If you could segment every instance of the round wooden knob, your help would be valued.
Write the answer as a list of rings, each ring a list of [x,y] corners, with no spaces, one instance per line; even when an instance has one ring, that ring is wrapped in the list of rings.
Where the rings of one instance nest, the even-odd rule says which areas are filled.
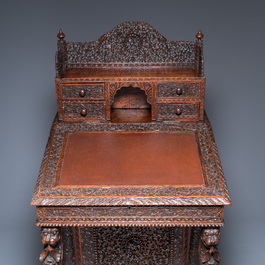
[[[177,92],[176,90],[177,95],[182,95],[182,88],[177,88]]]
[[[83,89],[82,88],[79,92],[79,96],[82,97],[86,96],[85,95],[85,90]]]
[[[87,110],[86,109],[82,109],[80,112],[81,116],[86,116],[87,114]]]
[[[176,110],[176,114],[179,115],[181,115],[182,111],[180,108],[177,108]]]

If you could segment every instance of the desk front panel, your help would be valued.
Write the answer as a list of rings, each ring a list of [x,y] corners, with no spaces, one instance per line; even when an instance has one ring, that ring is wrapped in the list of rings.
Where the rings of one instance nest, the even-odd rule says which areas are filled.
[[[62,227],[63,247],[63,264],[67,265],[71,264],[80,265],[100,265],[115,264],[138,265],[160,264],[167,265],[182,265],[184,264],[195,265],[199,264],[199,257],[198,248],[201,232],[201,228],[185,228],[167,227],[165,228],[157,227],[70,227]]]

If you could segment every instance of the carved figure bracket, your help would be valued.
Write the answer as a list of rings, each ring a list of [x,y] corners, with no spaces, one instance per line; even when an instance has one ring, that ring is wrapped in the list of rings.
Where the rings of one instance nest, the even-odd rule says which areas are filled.
[[[221,260],[221,259],[217,246],[219,244],[221,236],[220,232],[220,228],[208,228],[202,230],[200,246],[199,250],[200,252],[200,264],[205,265],[218,265]]]
[[[59,228],[50,228],[46,227],[41,229],[41,240],[44,245],[44,249],[41,253],[39,259],[41,261],[43,265],[58,265],[61,260],[61,240],[60,232]]]

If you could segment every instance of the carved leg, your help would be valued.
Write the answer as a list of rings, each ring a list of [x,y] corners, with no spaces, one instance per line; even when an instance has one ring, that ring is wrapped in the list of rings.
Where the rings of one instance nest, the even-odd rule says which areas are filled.
[[[41,253],[39,259],[41,261],[43,265],[59,265],[61,261],[61,229],[59,228],[51,227],[53,228],[47,227],[43,227],[41,230],[41,240],[44,245],[44,249]]]
[[[219,243],[221,235],[220,232],[220,228],[203,228],[202,231],[199,248],[200,265],[218,265],[221,259],[220,255],[218,251],[217,246]]]

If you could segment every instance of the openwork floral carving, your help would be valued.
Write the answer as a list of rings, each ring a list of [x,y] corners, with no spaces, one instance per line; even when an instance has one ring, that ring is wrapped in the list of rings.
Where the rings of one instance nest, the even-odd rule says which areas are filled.
[[[126,22],[117,26],[113,29],[105,34],[96,41],[83,43],[77,42],[66,42],[66,48],[67,68],[74,68],[86,66],[96,66],[103,63],[115,66],[115,63],[160,63],[169,62],[179,64],[185,68],[190,68],[195,66],[195,42],[187,41],[169,41],[148,24],[141,22]]]

